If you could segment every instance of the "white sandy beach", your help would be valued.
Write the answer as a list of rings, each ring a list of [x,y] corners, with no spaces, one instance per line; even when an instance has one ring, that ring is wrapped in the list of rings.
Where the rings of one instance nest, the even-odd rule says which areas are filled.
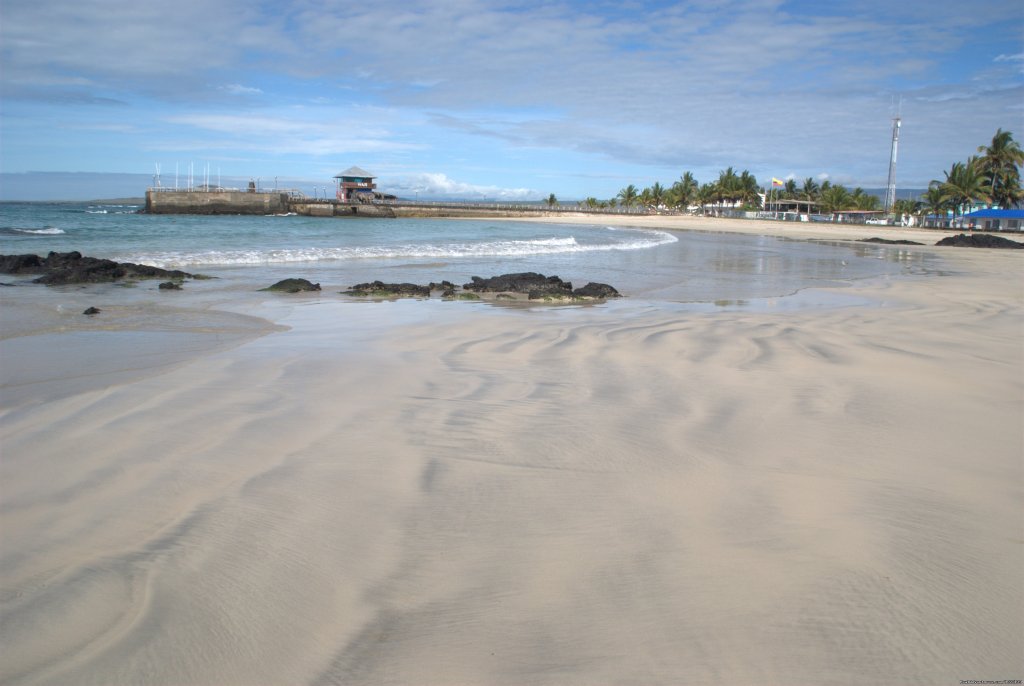
[[[289,329],[207,345],[155,367],[125,353],[132,344],[111,330],[109,360],[125,359],[70,395],[53,391],[53,378],[25,373],[3,391],[0,432],[0,684],[937,684],[1024,678],[1024,286],[1021,255],[1011,251],[917,247],[941,255],[941,274],[863,282],[844,291],[873,304],[825,309],[739,308],[705,312],[626,300],[596,307],[509,308],[436,301],[353,303],[335,295],[262,296],[237,303],[230,316],[258,317]],[[772,233],[801,238],[902,237],[934,244],[935,231],[654,217],[601,218],[600,223]],[[29,337],[0,341],[4,368],[18,367]],[[73,333],[37,341],[75,355]]]

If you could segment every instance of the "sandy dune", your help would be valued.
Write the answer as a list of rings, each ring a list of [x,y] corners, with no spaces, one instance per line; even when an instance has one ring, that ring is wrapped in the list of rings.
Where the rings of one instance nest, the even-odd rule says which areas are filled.
[[[633,301],[588,308],[518,309],[439,301],[355,304],[316,298],[271,301],[250,313],[292,327],[144,378],[43,403],[7,403],[0,418],[3,454],[0,470],[0,682],[7,684],[866,684],[954,684],[967,679],[1015,679],[1024,676],[1024,599],[1021,509],[1024,399],[1023,305],[1020,255],[962,250],[946,252],[948,275],[861,284],[855,290],[877,304],[824,310],[695,312]]]

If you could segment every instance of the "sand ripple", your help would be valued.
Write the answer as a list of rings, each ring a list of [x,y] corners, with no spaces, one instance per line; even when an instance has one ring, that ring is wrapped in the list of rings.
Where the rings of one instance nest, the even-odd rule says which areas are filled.
[[[132,383],[68,397],[0,416],[3,437],[0,582],[0,680],[9,684],[700,683],[956,683],[957,679],[1017,678],[1022,638],[1019,527],[1022,384],[1019,297],[991,295],[996,276],[864,286],[884,306],[783,313],[746,312],[698,313],[625,304],[612,307],[519,311],[448,303],[318,304],[281,317],[290,329]]]

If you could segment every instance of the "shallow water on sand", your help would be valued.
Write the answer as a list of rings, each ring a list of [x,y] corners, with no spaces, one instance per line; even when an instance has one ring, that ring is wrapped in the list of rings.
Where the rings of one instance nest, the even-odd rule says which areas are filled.
[[[216,276],[218,281],[200,286],[205,290],[260,288],[282,278],[301,277],[339,290],[364,281],[429,283],[446,279],[460,285],[475,277],[529,271],[558,276],[579,286],[589,281],[609,283],[628,296],[680,302],[708,302],[786,296],[807,287],[839,286],[861,279],[910,273],[930,267],[927,254],[895,247],[786,240],[774,237],[602,226],[598,218],[593,226],[439,219],[346,219],[340,218],[134,215],[137,206],[72,204],[0,203],[0,253],[13,254],[76,250],[86,255],[160,266]]]

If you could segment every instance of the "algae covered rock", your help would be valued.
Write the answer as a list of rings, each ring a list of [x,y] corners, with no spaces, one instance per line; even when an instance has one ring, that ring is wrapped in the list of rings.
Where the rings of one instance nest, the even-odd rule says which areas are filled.
[[[282,280],[267,288],[261,290],[266,291],[290,293],[313,291],[321,291],[320,283],[313,283],[305,279],[299,278],[290,278]]]
[[[563,281],[557,276],[547,276],[534,272],[523,272],[506,274],[485,279],[475,276],[471,277],[471,282],[464,284],[463,289],[467,291],[496,293],[501,292],[523,293],[529,294],[531,299],[541,298],[547,296],[560,296],[572,294],[572,283]]]
[[[588,282],[585,286],[578,288],[573,291],[574,296],[585,299],[598,299],[617,298],[622,296],[614,287],[607,284],[594,282]]]
[[[409,283],[385,283],[378,280],[371,282],[354,285],[350,290],[341,292],[347,295],[362,297],[379,297],[383,298],[398,297],[412,297],[429,298],[431,290],[430,286],[425,286]]]

